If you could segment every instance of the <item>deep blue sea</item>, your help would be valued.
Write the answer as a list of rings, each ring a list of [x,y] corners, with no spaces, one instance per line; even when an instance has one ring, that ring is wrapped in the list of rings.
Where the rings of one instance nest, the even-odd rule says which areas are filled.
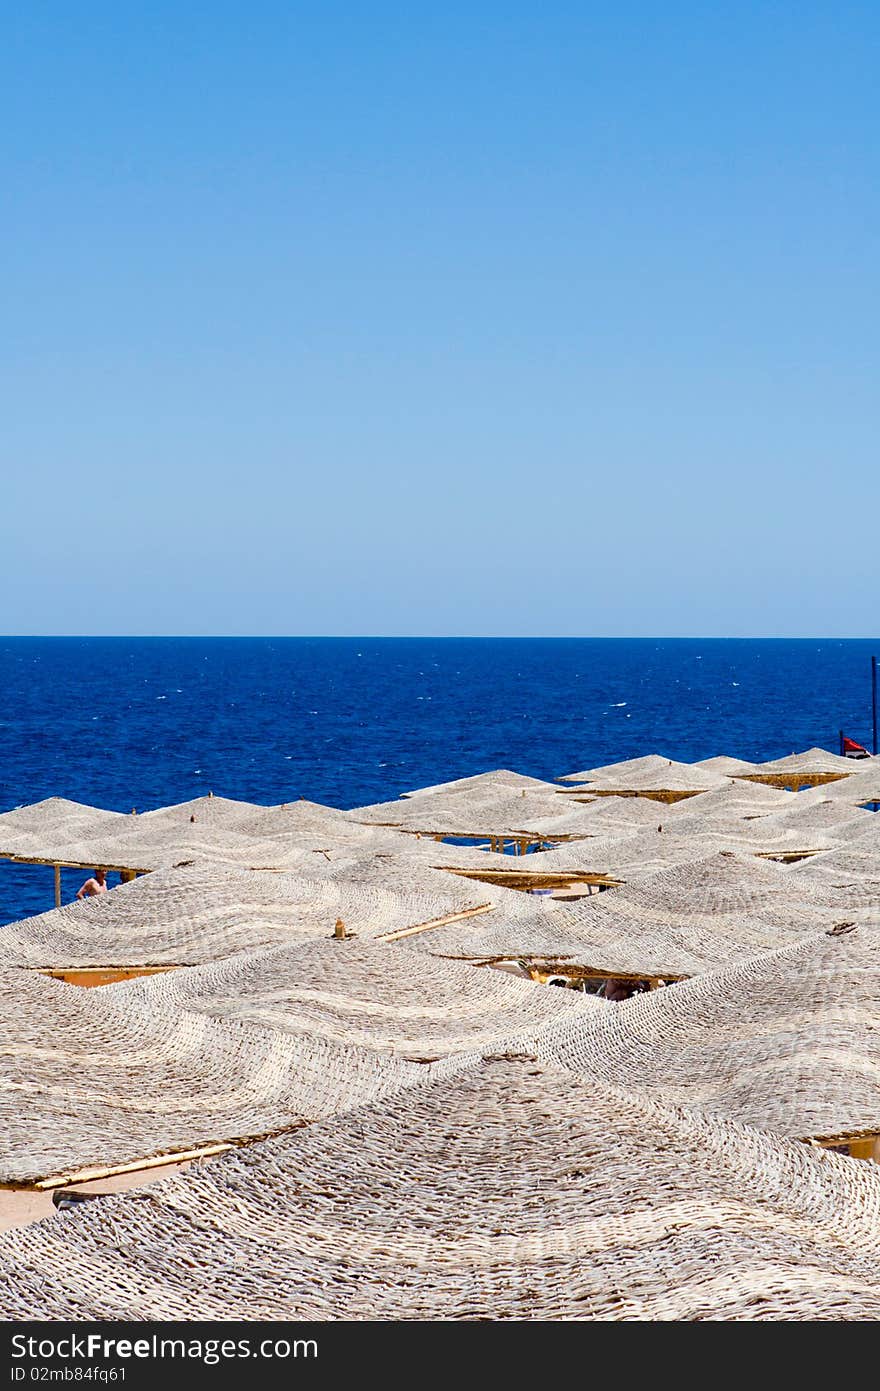
[[[814,744],[836,749],[838,729],[867,744],[871,733],[870,656],[880,642],[864,640],[396,639],[0,638],[0,811],[55,794],[122,811],[144,810],[208,792],[269,804],[303,797],[344,807],[385,799],[412,788],[503,766],[544,778],[654,751],[687,761],[724,753],[749,759],[777,757]],[[0,863],[0,922],[52,906],[52,869]],[[83,876],[67,870],[64,885],[66,897]]]

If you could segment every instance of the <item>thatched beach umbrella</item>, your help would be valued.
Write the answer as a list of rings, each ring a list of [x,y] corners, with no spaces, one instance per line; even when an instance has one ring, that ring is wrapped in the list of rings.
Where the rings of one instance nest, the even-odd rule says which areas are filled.
[[[252,1138],[335,1114],[394,1086],[421,1081],[425,1069],[326,1040],[284,1035],[241,1022],[163,1007],[156,1001],[77,989],[33,973],[0,971],[0,1045],[5,1065],[0,1097],[0,1182],[54,1186],[84,1171],[142,1167],[148,1161]]]
[[[575,1017],[550,1025],[534,1044],[541,1054],[587,1074],[657,1100],[739,1120],[797,1138],[815,1137],[833,1143],[880,1138],[880,924],[828,930],[721,972],[709,972],[685,982],[606,1007],[601,1014]]]
[[[790,878],[792,871],[756,857],[721,852],[667,867],[597,895],[554,907],[525,921],[506,920],[496,910],[472,921],[462,921],[431,934],[425,948],[437,954],[478,959],[516,958],[520,960],[553,962],[577,975],[623,977],[639,980],[675,979],[734,964],[821,930],[844,917],[841,899],[834,889]]]
[[[239,955],[218,965],[195,967],[105,988],[104,995],[140,1001],[144,1006],[195,1012],[222,1019],[233,1018],[309,1039],[319,1038],[424,1062],[451,1054],[490,1048],[511,1034],[541,1027],[549,1022],[604,1010],[600,1002],[577,991],[546,989],[504,973],[414,953],[404,946],[348,939],[315,941]]]
[[[321,879],[197,866],[152,874],[105,894],[7,926],[0,937],[0,966],[22,966],[67,972],[194,964],[219,960],[239,952],[298,939],[329,936],[341,919],[349,932],[370,936],[404,931],[475,911],[489,903],[484,886],[437,874],[436,881],[414,892],[327,876]]]
[[[559,781],[584,784],[570,791],[569,796],[639,796],[660,802],[673,803],[726,784],[727,779],[717,773],[655,755],[601,767],[581,773],[568,774]]]
[[[870,1166],[728,1122],[649,1102],[529,1058],[487,1059],[429,1085],[392,1093],[360,1111],[220,1158],[139,1193],[111,1197],[0,1239],[0,1307],[5,1318],[104,1319],[786,1319],[876,1319],[880,1314],[876,1270],[880,1247],[880,1173]]]
[[[750,761],[744,760],[726,755],[720,755],[696,761],[693,766],[712,773],[716,773],[725,777],[735,777],[758,770],[758,765]]]
[[[804,752],[757,764],[753,771],[735,775],[745,780],[764,783],[797,791],[801,787],[811,787],[833,782],[859,771],[860,765],[852,760],[820,748],[816,747]]]

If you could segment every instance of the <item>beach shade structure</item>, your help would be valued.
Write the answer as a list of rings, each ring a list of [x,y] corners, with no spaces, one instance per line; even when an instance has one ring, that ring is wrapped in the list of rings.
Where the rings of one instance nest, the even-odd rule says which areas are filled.
[[[819,748],[815,747],[806,751],[755,765],[754,771],[734,775],[742,779],[790,789],[795,792],[804,787],[811,787],[833,782],[864,769],[863,764]]]
[[[657,806],[647,799],[632,797],[621,797],[612,795],[585,803],[567,804],[567,816],[583,828],[585,834],[594,837],[601,837],[612,834],[628,835],[646,828],[653,830],[665,819],[666,808]]]
[[[863,808],[827,798],[823,798],[783,808],[753,822],[752,826],[772,832],[776,830],[787,835],[793,834],[807,844],[811,835],[820,841],[824,836],[831,846],[841,838],[847,840],[857,837],[871,829],[873,814]]]
[[[845,917],[839,893],[826,885],[789,879],[793,871],[769,861],[725,851],[670,866],[597,895],[562,904],[551,903],[529,919],[510,920],[496,909],[472,921],[460,921],[430,934],[430,943],[413,942],[438,955],[478,960],[517,960],[580,978],[623,978],[637,982],[677,979],[733,965],[834,925]]]
[[[663,808],[644,798],[610,796],[606,798],[598,798],[587,803],[565,801],[552,818],[544,815],[525,822],[525,828],[543,836],[546,843],[551,843],[550,848],[569,839],[595,838],[613,834],[628,835],[646,827],[654,829],[662,817]]]
[[[125,815],[57,797],[53,797],[37,803],[20,807],[0,814],[0,859],[10,859],[18,862],[54,866],[56,907],[61,903],[61,868],[66,865],[85,868],[86,862],[79,858],[79,846],[84,839],[112,837],[129,821]],[[87,861],[90,868],[103,861]]]
[[[448,864],[447,868],[457,875],[488,884],[500,884],[506,887],[531,892],[573,890],[588,896],[618,885],[637,881],[672,865],[697,861],[719,848],[711,838],[658,834],[656,827],[617,835],[610,833],[562,844],[546,852],[510,862],[508,867],[497,865],[498,856],[490,866],[467,866]]]
[[[555,790],[555,784],[507,769],[495,769],[486,772],[412,790],[401,794],[405,799],[432,798],[440,794],[444,795],[462,793],[482,795],[486,793],[512,792],[520,793],[524,790],[551,792]]]
[[[739,852],[720,851],[699,859],[679,863],[604,893],[600,897],[571,904],[568,908],[580,931],[595,943],[596,957],[611,974],[652,978],[680,977],[739,963],[758,952],[772,950],[843,919],[845,906],[834,888],[792,880],[789,868]],[[620,969],[608,965],[615,958]]]
[[[486,842],[490,850],[502,851],[508,842],[515,853],[525,853],[528,848],[541,844],[552,833],[553,838],[568,839],[572,833],[551,831],[556,821],[567,809],[558,789],[548,786],[513,788],[489,785],[483,789],[422,794],[393,802],[355,809],[348,815],[360,824],[389,827],[415,835],[437,840],[456,839]],[[525,824],[535,825],[539,819],[542,824],[538,830],[525,830]]]
[[[792,877],[798,885],[806,884],[835,894],[849,914],[861,915],[866,911],[880,910],[880,847],[874,834],[849,841],[845,845],[817,855],[792,869]]]
[[[611,882],[603,874],[580,870],[577,866],[561,874],[540,872],[544,856],[536,854],[521,858],[452,845],[438,846],[429,840],[411,841],[411,849],[405,854],[379,854],[367,857],[341,855],[329,857],[320,867],[321,875],[357,883],[382,885],[399,890],[436,891],[446,897],[451,894],[462,907],[469,907],[476,896],[494,906],[503,907],[508,916],[516,917],[532,914],[536,904],[528,898],[531,891],[549,892],[573,883],[582,883],[591,888]]]
[[[395,841],[394,832],[354,824],[345,812],[303,799],[284,804],[269,806],[237,802],[212,796],[146,813],[137,823],[146,845],[159,828],[196,836],[207,827],[209,836],[218,829],[247,838],[249,856],[255,854],[255,842],[267,842],[268,847],[258,850],[263,855],[285,857],[285,852],[379,845]]]
[[[320,1039],[423,1062],[453,1054],[490,1048],[514,1033],[523,1033],[551,1022],[605,1010],[593,997],[569,990],[547,989],[495,970],[415,954],[402,944],[330,939],[280,947],[239,955],[217,965],[197,967],[106,987],[104,995],[115,995],[121,1004],[132,998],[145,1010],[156,1004],[172,1012],[187,1011],[224,1019],[230,1018],[309,1039]]]
[[[60,867],[64,865],[85,869],[96,866],[120,873],[124,880],[143,873],[194,863],[250,869],[298,869],[307,863],[309,855],[336,849],[360,850],[390,848],[397,839],[392,831],[356,825],[344,813],[312,803],[299,802],[269,807],[209,795],[139,815],[122,815],[55,799],[0,816],[0,856],[56,866],[56,907],[61,901]]]
[[[768,817],[724,819],[694,815],[685,819],[680,823],[670,818],[664,827],[664,833],[679,846],[693,845],[695,859],[701,845],[706,853],[728,851],[775,859],[782,863],[794,863],[824,849],[832,848],[836,843],[828,831],[799,829],[794,825],[787,827],[774,824]]]
[[[645,775],[656,773],[672,765],[672,760],[658,754],[649,754],[632,759],[620,761],[577,772],[562,775],[557,781],[580,783],[600,783],[617,782],[624,784],[633,779],[639,780]]]
[[[818,787],[814,791],[806,790],[799,793],[799,797],[804,801],[813,798],[833,801],[854,807],[865,808],[876,808],[880,803],[880,759],[871,758],[868,762],[847,760],[853,770],[849,776]]]
[[[19,807],[0,814],[0,857],[29,859],[33,854],[42,863],[54,863],[67,845],[88,837],[115,833],[128,822],[125,815],[57,797],[53,797],[31,805]]]
[[[705,791],[675,806],[673,810],[676,822],[694,814],[713,814],[725,818],[736,816],[749,819],[773,814],[798,805],[797,794],[765,784],[749,782],[740,779],[728,781],[722,785]]]
[[[463,805],[480,805],[499,800],[503,801],[515,798],[552,796],[557,790],[556,784],[504,769],[498,769],[404,792],[399,798],[354,808],[349,814],[359,820],[381,819],[386,813],[407,814],[407,803],[419,803],[424,815],[430,806]]]
[[[111,892],[6,926],[0,936],[0,967],[26,967],[53,971],[85,984],[93,971],[101,984],[115,971],[124,973],[154,966],[179,966],[216,961],[236,953],[298,939],[331,936],[341,920],[346,932],[368,937],[408,932],[490,907],[484,886],[467,884],[453,876],[438,876],[436,884],[416,892],[328,877],[320,879],[196,866],[151,874]],[[451,887],[447,894],[439,890],[448,881]]]
[[[533,1045],[542,1056],[652,1099],[738,1120],[795,1138],[815,1138],[834,1145],[853,1141],[872,1145],[880,1139],[880,925],[833,928],[721,972],[709,972],[674,986],[639,995],[586,1016],[571,1016],[548,1026]]]
[[[232,799],[209,793],[183,802],[141,811],[138,824],[154,827],[158,826],[173,827],[195,824],[230,831],[242,830],[246,822],[259,813],[272,810],[247,801]]]
[[[728,798],[712,801],[713,793],[678,805],[664,821],[664,831],[678,837],[696,836],[715,843],[717,849],[747,850],[792,862],[820,850],[831,848],[836,844],[839,829],[852,823],[854,815],[869,816],[851,808],[837,811],[824,809],[822,805],[810,802],[798,805],[797,794],[783,793],[761,786],[761,790],[786,799],[781,806],[745,807]]]
[[[753,762],[726,755],[720,755],[697,761],[691,766],[726,777],[735,777],[758,770],[758,765]]]
[[[727,780],[721,775],[695,766],[663,758],[657,755],[650,755],[643,758],[605,766],[581,773],[568,774],[559,781],[583,784],[569,791],[568,796],[638,796],[661,802],[672,803],[724,785]]]
[[[587,840],[561,845],[541,855],[538,863],[544,872],[564,871],[578,866],[585,868],[590,867],[610,880],[630,882],[676,864],[697,861],[716,849],[712,844],[703,845],[698,835],[678,836],[668,829],[666,815],[655,818],[655,824],[619,835],[610,833]]]
[[[880,1252],[880,1172],[873,1166],[729,1122],[647,1101],[527,1056],[489,1057],[307,1129],[227,1154],[139,1192],[108,1197],[0,1238],[0,1311],[5,1319],[122,1320],[202,1319],[295,1320],[571,1319],[586,1320],[866,1320],[880,1317],[877,1263]]]
[[[0,971],[0,1047],[3,1057],[0,1110],[0,1183],[55,1187],[74,1180],[148,1166],[158,1158],[182,1157],[307,1123],[369,1100],[389,1087],[421,1081],[425,1069],[375,1052],[369,1053],[320,1038],[296,1037],[237,1021],[160,1007],[156,1001],[114,997],[103,990],[81,991],[35,973]]]

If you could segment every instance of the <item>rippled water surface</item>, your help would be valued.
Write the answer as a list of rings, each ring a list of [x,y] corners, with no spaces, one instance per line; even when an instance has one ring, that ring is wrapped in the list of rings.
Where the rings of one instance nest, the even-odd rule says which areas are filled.
[[[750,759],[774,757],[816,744],[836,749],[838,728],[867,744],[871,731],[870,655],[880,644],[872,641],[454,639],[91,639],[0,639],[0,810],[55,794],[127,812],[179,801],[208,791],[269,804],[301,797],[347,807],[387,798],[412,788],[501,766],[547,778],[652,751],[688,761],[723,753]],[[52,869],[0,863],[0,922],[43,910],[52,904]]]

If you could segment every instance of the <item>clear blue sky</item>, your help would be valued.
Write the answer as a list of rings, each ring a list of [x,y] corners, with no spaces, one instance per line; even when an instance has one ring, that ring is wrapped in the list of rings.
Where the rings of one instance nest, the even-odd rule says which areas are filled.
[[[878,6],[874,3],[456,3],[86,3],[36,3],[6,8],[0,47],[2,355],[1,629],[8,633],[871,635],[876,632],[878,513]]]

